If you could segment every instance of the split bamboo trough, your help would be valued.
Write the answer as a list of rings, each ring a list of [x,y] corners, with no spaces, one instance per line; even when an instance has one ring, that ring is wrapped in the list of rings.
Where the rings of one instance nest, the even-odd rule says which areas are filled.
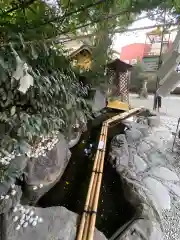
[[[90,181],[84,209],[78,231],[76,240],[93,240],[95,228],[97,211],[101,185],[104,165],[104,161],[106,149],[108,130],[112,123],[126,119],[133,115],[134,115],[142,111],[142,108],[135,108],[125,112],[117,115],[103,122],[100,135],[98,146],[95,158]]]

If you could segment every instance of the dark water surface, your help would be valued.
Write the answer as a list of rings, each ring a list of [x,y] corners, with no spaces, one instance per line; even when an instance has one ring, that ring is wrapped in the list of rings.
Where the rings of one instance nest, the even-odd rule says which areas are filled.
[[[72,155],[68,165],[60,181],[48,192],[39,200],[38,205],[43,207],[54,206],[63,206],[72,211],[78,213],[82,213],[87,192],[87,189],[91,175],[93,164],[93,160],[94,160],[92,156],[95,154],[96,150],[95,148],[96,144],[96,140],[99,136],[100,128],[98,129],[94,129],[90,136],[89,133],[83,135],[78,145],[71,149]],[[85,150],[90,148],[90,144],[93,144],[91,151],[91,155],[89,156],[86,155]]]
[[[71,149],[72,155],[68,165],[60,181],[48,192],[39,200],[38,205],[42,207],[59,206],[63,206],[70,210],[79,214],[82,214],[83,211],[92,170],[94,158],[96,152],[101,126],[97,127],[94,127],[83,135],[78,145]],[[123,194],[122,186],[120,178],[116,171],[107,160],[108,155],[106,158],[104,171],[99,202],[98,212],[97,217],[96,227],[105,234],[107,238],[111,237],[116,230],[132,218],[134,214],[134,210],[128,202],[124,199]],[[85,149],[89,150],[90,154],[87,156]]]

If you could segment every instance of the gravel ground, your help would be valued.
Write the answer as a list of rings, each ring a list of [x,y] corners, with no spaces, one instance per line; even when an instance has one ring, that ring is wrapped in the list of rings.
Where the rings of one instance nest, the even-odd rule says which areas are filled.
[[[174,132],[176,131],[177,122],[179,117],[180,117],[180,96],[169,96],[169,97],[162,99],[162,107],[160,113],[161,122],[161,126],[157,129],[162,132],[162,137],[164,142],[164,146],[165,146],[163,150],[168,156],[168,163],[166,164],[169,164],[175,169],[179,176],[180,178],[180,148],[178,152],[178,143],[176,146],[173,153],[172,152],[171,147],[172,149],[172,144],[173,138],[168,142],[164,135],[165,131]],[[180,199],[172,195],[172,207],[170,211],[164,211],[163,214],[163,220],[164,232],[165,232],[163,240],[179,240],[180,238]],[[151,95],[146,99],[141,99],[137,98],[137,95],[132,94],[130,97],[130,102],[132,107],[144,106],[145,107],[151,110],[152,110],[153,104],[153,96]]]

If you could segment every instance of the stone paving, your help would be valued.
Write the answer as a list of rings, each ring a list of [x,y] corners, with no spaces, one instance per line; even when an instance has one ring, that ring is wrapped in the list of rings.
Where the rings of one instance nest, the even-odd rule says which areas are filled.
[[[178,151],[178,143],[172,153],[172,146],[173,138],[170,132],[175,132],[177,124],[178,119],[180,116],[180,96],[170,96],[162,99],[162,106],[159,116],[160,114],[161,123],[160,127],[158,127],[156,131],[164,144],[160,147],[161,151],[163,150],[168,159],[169,164],[175,169],[177,174],[180,176],[180,147]],[[163,218],[164,236],[163,240],[180,240],[180,199],[176,196],[172,196],[172,205],[171,209],[163,212]],[[153,105],[153,95],[149,96],[148,99],[140,99],[133,93],[130,97],[130,102],[132,107],[144,106],[152,111]]]
[[[172,95],[162,99],[162,107],[160,113],[161,111],[161,115],[168,115],[168,116],[177,118],[180,117],[180,96],[176,95]],[[134,107],[144,106],[145,107],[151,110],[153,109],[153,96],[151,95],[148,96],[148,99],[141,99],[135,94],[131,94],[130,97],[130,104]]]

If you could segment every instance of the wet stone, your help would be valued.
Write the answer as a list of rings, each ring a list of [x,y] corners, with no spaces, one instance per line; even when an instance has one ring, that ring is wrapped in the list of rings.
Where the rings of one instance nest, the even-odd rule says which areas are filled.
[[[26,228],[20,227],[17,231],[16,229],[18,224],[16,222],[12,222],[11,217],[12,216],[9,216],[9,220],[7,220],[7,225],[8,227],[7,232],[8,236],[8,240],[29,240],[33,239],[40,240],[50,240],[55,239],[70,240],[74,240],[76,236],[77,226],[77,214],[74,213],[70,211],[63,207],[52,207],[48,208],[33,208],[33,209],[36,214],[37,215],[42,217],[43,221],[42,223],[33,224],[29,224]],[[95,234],[95,240],[104,240],[106,239],[104,235],[96,229]]]

